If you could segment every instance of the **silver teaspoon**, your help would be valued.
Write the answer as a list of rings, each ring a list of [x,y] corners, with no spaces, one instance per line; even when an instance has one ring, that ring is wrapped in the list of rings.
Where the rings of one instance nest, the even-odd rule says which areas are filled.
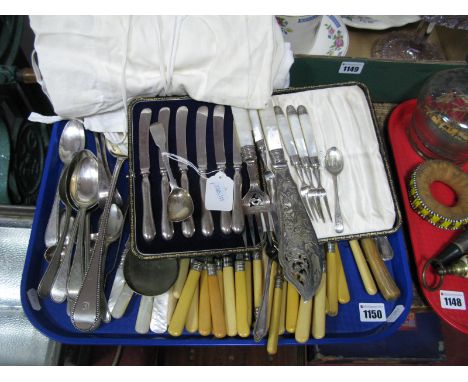
[[[168,217],[170,221],[177,222],[183,221],[192,216],[194,209],[193,201],[188,191],[183,188],[178,186],[172,172],[168,158],[166,155],[161,155],[169,177],[169,182],[171,190],[168,197],[167,206]],[[154,141],[160,150],[162,154],[167,153],[166,137],[163,125],[158,122],[150,125],[150,131]]]
[[[344,164],[343,156],[340,150],[335,147],[330,147],[332,148],[328,149],[325,157],[325,167],[330,174],[332,175],[333,179],[334,190],[335,196],[335,232],[340,233],[344,231],[343,219],[342,218],[339,200],[337,181],[337,175],[340,174],[343,168]]]

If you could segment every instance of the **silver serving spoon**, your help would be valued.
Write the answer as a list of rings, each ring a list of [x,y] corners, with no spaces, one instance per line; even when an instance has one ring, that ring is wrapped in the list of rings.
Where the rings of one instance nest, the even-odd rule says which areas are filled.
[[[84,227],[85,218],[87,211],[95,206],[98,200],[98,166],[97,159],[91,151],[87,150],[83,150],[79,154],[76,164],[73,168],[68,186],[68,196],[74,207],[78,212],[72,228],[69,245],[68,245],[51,289],[51,297],[54,302],[61,303],[68,297],[72,299],[76,298],[83,278],[83,237],[78,238],[72,266],[71,265],[73,249],[76,236],[80,227]]]
[[[331,147],[331,148],[327,150],[325,158],[325,167],[330,174],[332,175],[335,195],[335,230],[338,234],[344,231],[343,219],[342,218],[339,200],[337,181],[337,175],[342,171],[344,164],[343,156],[340,150],[335,147]]]
[[[162,155],[161,154],[169,178],[169,182],[171,190],[168,197],[167,206],[168,217],[170,221],[176,222],[180,222],[185,220],[192,216],[194,209],[193,201],[188,191],[183,188],[178,186],[171,169],[169,161],[167,156],[163,154],[168,152],[164,126],[158,122],[150,125],[150,131],[154,141],[158,147]]]
[[[65,165],[62,171],[63,172],[65,168],[71,161],[74,155],[85,148],[85,131],[82,122],[78,120],[70,120],[65,126],[60,137],[58,150],[60,159]],[[59,187],[57,189],[47,225],[46,227],[44,239],[46,247],[49,247],[57,244],[59,236],[59,231],[58,227],[59,221],[59,206],[60,202]]]
[[[100,325],[101,319],[101,313],[100,309],[102,290],[102,277],[103,257],[109,219],[113,198],[121,168],[129,154],[125,150],[126,145],[119,145],[109,144],[109,152],[116,158],[116,162],[110,183],[108,196],[101,216],[99,222],[98,236],[80,291],[76,300],[73,305],[71,315],[72,324],[79,330],[84,331],[90,331],[94,330]]]

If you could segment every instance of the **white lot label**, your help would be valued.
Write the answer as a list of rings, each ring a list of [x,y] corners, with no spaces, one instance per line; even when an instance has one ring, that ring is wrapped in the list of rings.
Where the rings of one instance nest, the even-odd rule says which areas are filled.
[[[339,71],[340,74],[360,74],[362,71],[365,64],[362,62],[342,62]]]
[[[205,202],[205,206],[207,210],[226,211],[231,211],[233,206],[233,180],[224,173],[224,172],[220,171],[214,175],[208,178],[206,183]]]
[[[360,322],[385,322],[386,318],[385,307],[383,303],[359,303]]]
[[[463,292],[455,291],[448,291],[440,290],[440,300],[442,309],[462,310],[466,310],[465,300]]]

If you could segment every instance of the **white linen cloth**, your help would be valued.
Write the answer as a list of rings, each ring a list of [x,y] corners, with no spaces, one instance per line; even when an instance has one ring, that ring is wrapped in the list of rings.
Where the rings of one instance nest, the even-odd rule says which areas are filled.
[[[396,215],[394,203],[379,146],[369,105],[361,88],[357,86],[342,86],[273,96],[273,104],[281,107],[286,115],[287,105],[299,106],[304,104],[312,122],[313,131],[321,167],[321,175],[322,185],[326,190],[333,219],[335,208],[334,191],[332,177],[325,169],[324,160],[327,149],[334,145],[343,152],[344,166],[337,179],[340,204],[344,225],[344,233],[337,234],[327,215],[326,206],[322,201],[322,209],[326,219],[324,224],[321,220],[313,222],[318,238],[326,238],[388,230],[394,226]],[[288,160],[291,173],[297,184],[299,178]]]
[[[248,108],[264,108],[270,98],[274,88],[283,88],[289,86],[289,70],[293,62],[292,52],[288,44],[284,43],[281,31],[274,16],[30,16],[31,26],[35,34],[35,48],[38,60],[36,68],[38,79],[44,91],[48,95],[57,115],[63,118],[83,118],[87,129],[100,132],[127,132],[125,109],[127,100],[139,96],[174,95],[187,95],[196,100]]]

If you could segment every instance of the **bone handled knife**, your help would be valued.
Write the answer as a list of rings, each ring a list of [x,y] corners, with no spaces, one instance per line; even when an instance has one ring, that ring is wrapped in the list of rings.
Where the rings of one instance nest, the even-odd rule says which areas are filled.
[[[232,222],[232,231],[237,234],[243,233],[245,223],[244,219],[244,215],[242,205],[242,178],[241,174],[242,162],[238,138],[236,133],[234,129],[233,140],[233,165],[235,173],[234,174],[234,190],[233,199]]]
[[[182,106],[177,109],[176,116],[176,135],[177,155],[187,160],[186,131],[187,119],[188,113],[188,109],[186,106]],[[194,221],[192,215],[184,221],[182,221],[182,234],[188,238],[192,237],[195,231]],[[179,161],[178,165],[180,173],[181,185],[188,193],[189,191],[189,182],[187,173],[188,169],[188,165]]]
[[[280,234],[277,238],[279,242],[278,258],[287,280],[295,286],[303,299],[307,301],[313,297],[320,283],[325,255],[324,250],[318,242],[317,237],[306,211],[303,207],[299,192],[291,176],[282,146],[273,106],[273,105],[259,111],[260,117],[272,164],[272,170],[275,176],[276,193],[274,201],[276,205],[280,227]],[[293,252],[295,256],[285,256]]]
[[[149,241],[153,240],[156,234],[156,230],[152,211],[151,194],[151,188],[149,180],[150,168],[149,145],[149,128],[151,121],[152,110],[148,108],[144,108],[140,114],[139,127],[139,153],[140,173],[142,177],[141,183],[143,210],[142,233],[145,241]]]
[[[162,178],[161,183],[161,199],[162,203],[161,214],[161,234],[164,240],[169,240],[173,237],[174,231],[173,223],[168,219],[167,208],[167,201],[170,190],[169,181],[166,168],[162,159],[161,152],[159,152],[159,161],[160,173]],[[165,107],[160,109],[158,116],[158,120],[163,126],[165,131],[166,137],[166,142],[167,142],[169,123],[170,113],[170,109],[167,107]]]
[[[212,236],[214,229],[213,219],[210,211],[206,209],[205,204],[206,180],[205,175],[207,171],[206,135],[206,129],[208,114],[208,106],[200,106],[197,111],[196,118],[196,143],[197,165],[201,174],[199,183],[201,199],[201,231],[204,236],[207,237]]]
[[[217,170],[224,172],[226,168],[226,159],[224,145],[224,121],[225,109],[223,105],[218,105],[214,107],[213,122],[213,131],[214,141],[215,157],[217,166]],[[230,211],[220,211],[220,225],[221,231],[225,234],[231,234],[231,216]]]

